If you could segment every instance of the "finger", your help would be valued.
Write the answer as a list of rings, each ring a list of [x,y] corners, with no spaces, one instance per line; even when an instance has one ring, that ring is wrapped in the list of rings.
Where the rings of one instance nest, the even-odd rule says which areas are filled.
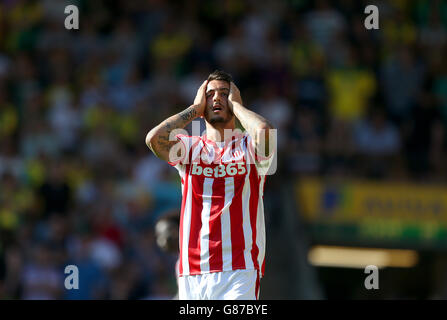
[[[231,82],[230,87],[230,91],[234,92],[232,93],[237,93],[238,91],[238,89],[234,82]]]
[[[204,86],[205,87],[207,80],[205,80],[200,86],[198,90],[201,91],[199,90],[203,90]]]
[[[209,81],[207,80],[205,80],[203,84],[203,90],[206,91],[207,85]]]

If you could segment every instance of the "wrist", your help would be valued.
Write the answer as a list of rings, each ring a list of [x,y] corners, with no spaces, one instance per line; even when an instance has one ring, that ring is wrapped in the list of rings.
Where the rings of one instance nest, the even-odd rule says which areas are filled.
[[[242,108],[242,104],[241,103],[237,101],[232,100],[230,101],[233,113],[236,112]]]

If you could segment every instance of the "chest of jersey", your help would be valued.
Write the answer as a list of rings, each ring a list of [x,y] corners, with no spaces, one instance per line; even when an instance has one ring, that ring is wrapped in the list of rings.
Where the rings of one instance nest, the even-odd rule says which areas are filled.
[[[238,162],[215,164],[206,164],[194,163],[191,165],[191,169],[190,174],[194,176],[202,176],[212,178],[221,178],[232,177],[236,176],[245,175],[247,171],[246,164],[242,161]]]
[[[244,150],[240,147],[234,148],[214,148],[208,146],[200,149],[200,152],[196,152],[190,167],[190,174],[194,176],[201,176],[209,178],[224,178],[245,175],[247,172]]]

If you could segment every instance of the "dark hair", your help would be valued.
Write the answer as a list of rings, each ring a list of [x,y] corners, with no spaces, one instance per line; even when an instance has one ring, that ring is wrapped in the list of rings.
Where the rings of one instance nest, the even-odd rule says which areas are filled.
[[[180,212],[177,210],[171,210],[169,211],[164,213],[160,215],[158,219],[156,220],[156,224],[161,221],[164,221],[171,222],[171,223],[179,225],[180,223]]]
[[[233,82],[233,79],[231,75],[223,71],[219,70],[216,70],[208,76],[208,81],[216,80],[220,80],[225,81],[229,83]]]

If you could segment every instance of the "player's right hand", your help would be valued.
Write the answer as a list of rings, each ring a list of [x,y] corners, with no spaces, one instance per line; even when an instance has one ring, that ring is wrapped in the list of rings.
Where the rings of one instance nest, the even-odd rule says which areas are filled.
[[[208,81],[209,80],[205,80],[199,88],[197,92],[196,96],[194,100],[194,105],[196,106],[198,115],[200,117],[202,117],[204,114],[206,106],[206,92]]]

